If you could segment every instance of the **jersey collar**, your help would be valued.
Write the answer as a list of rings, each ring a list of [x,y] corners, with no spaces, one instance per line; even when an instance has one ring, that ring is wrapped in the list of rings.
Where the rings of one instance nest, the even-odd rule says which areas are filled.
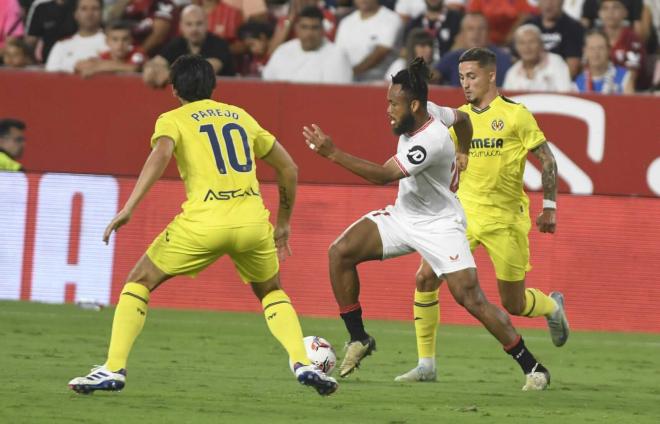
[[[477,114],[479,114],[483,113],[487,111],[492,107],[490,106],[498,100],[501,99],[501,95],[498,94],[491,102],[492,103],[488,104],[485,108],[481,109],[479,109],[470,104],[470,107],[471,111]]]
[[[434,118],[430,115],[429,114],[429,119],[419,128],[413,132],[408,134],[408,137],[412,137],[419,133],[425,129],[433,122]]]

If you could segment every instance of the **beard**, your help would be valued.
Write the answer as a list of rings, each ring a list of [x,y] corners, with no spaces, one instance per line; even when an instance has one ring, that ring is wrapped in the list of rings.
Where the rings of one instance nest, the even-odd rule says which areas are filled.
[[[402,118],[400,122],[397,126],[393,126],[392,130],[396,135],[400,135],[411,132],[414,126],[415,121],[412,114],[409,110],[408,113]]]
[[[470,104],[475,105],[479,104],[481,102],[480,99],[475,96],[472,93],[470,98],[468,95],[465,95],[466,102]]]

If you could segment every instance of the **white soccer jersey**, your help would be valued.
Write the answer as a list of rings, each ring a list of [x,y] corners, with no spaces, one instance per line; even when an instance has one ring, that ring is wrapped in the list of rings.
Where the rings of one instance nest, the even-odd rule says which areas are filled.
[[[458,184],[458,174],[455,161],[455,148],[446,126],[440,121],[430,115],[429,121],[423,126],[413,133],[401,135],[398,142],[397,153],[394,157],[396,162],[406,177],[399,180],[399,188],[395,208],[402,212],[410,222],[419,222],[433,220],[440,218],[456,218],[465,224],[465,218],[463,210],[458,199],[454,193]]]
[[[45,67],[46,71],[53,72],[61,72],[74,73],[76,63],[83,60],[97,57],[102,53],[108,50],[106,42],[106,38],[103,31],[99,30],[95,35],[83,37],[77,34],[67,39],[59,41],[54,45],[48,57]]]
[[[439,121],[443,124],[448,128],[454,125],[457,117],[455,109],[447,107],[440,106],[428,100],[427,105],[427,110],[430,115],[435,119]]]

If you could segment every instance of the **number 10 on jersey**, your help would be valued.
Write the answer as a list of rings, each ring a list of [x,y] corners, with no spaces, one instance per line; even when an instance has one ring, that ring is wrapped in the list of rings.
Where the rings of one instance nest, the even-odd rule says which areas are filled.
[[[221,134],[225,144],[228,158],[231,168],[238,172],[250,172],[252,169],[252,161],[250,153],[250,148],[246,132],[243,127],[235,123],[228,123],[222,127]],[[219,141],[214,126],[211,124],[201,125],[199,131],[207,134],[214,155],[217,168],[220,174],[227,174],[226,164],[222,154]],[[240,137],[245,155],[246,163],[240,163],[236,152],[236,143],[233,137],[235,133]]]

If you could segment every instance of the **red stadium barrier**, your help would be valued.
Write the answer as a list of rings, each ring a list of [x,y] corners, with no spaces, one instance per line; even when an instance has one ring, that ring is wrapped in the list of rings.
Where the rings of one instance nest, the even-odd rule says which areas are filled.
[[[157,91],[147,88],[138,77],[130,76],[109,76],[83,80],[76,76],[56,75],[32,72],[2,71],[0,75],[0,116],[12,116],[25,120],[29,128],[24,165],[31,170],[136,176],[149,150],[149,140],[155,120],[160,113],[178,106],[169,89]],[[660,195],[660,98],[648,96],[577,96],[536,94],[517,97],[534,112],[548,139],[554,142],[559,163],[560,189],[564,192],[587,194]],[[300,165],[300,181],[310,183],[363,184],[362,180],[314,156],[304,145],[301,135],[302,125],[318,123],[351,153],[383,162],[395,151],[396,138],[389,131],[385,115],[385,86],[329,86],[278,84],[236,80],[221,80],[215,93],[216,98],[242,106],[278,137]],[[432,89],[431,99],[442,104],[457,107],[465,101],[460,89]],[[540,176],[531,169],[526,177],[529,189],[540,189]],[[172,165],[166,175],[176,178],[176,168]],[[264,171],[261,177],[272,181],[273,174]]]
[[[61,303],[88,299],[105,303],[114,303],[129,271],[151,241],[178,211],[184,192],[182,184],[174,180],[159,181],[127,225],[106,247],[100,240],[105,225],[127,198],[135,182],[134,178],[87,175],[0,173],[0,271],[0,299],[17,299]],[[660,296],[660,228],[657,224],[660,199],[646,198],[562,195],[560,199],[557,234],[549,235],[531,231],[532,269],[528,277],[529,284],[545,291],[560,290],[566,294],[567,309],[573,329],[660,332],[657,300]],[[304,315],[337,316],[327,272],[327,248],[345,227],[365,213],[395,201],[396,187],[325,185],[302,185],[298,196],[291,242],[294,253],[282,266],[282,280],[298,311]],[[261,308],[249,289],[241,283],[230,262],[224,258],[195,278],[178,277],[167,283],[153,295],[151,305],[158,307],[199,308],[215,310],[257,311]],[[409,320],[418,258],[412,255],[398,259],[361,265],[362,301],[366,317]],[[444,287],[441,292],[442,322],[475,324],[473,319],[453,303]],[[481,250],[476,254],[481,283],[492,302],[498,300],[492,267]],[[264,184],[261,189],[267,205],[273,210],[277,207],[277,191],[274,185]],[[515,319],[520,327],[543,327],[544,320]],[[541,199],[538,194],[532,194],[532,211],[539,211]]]

